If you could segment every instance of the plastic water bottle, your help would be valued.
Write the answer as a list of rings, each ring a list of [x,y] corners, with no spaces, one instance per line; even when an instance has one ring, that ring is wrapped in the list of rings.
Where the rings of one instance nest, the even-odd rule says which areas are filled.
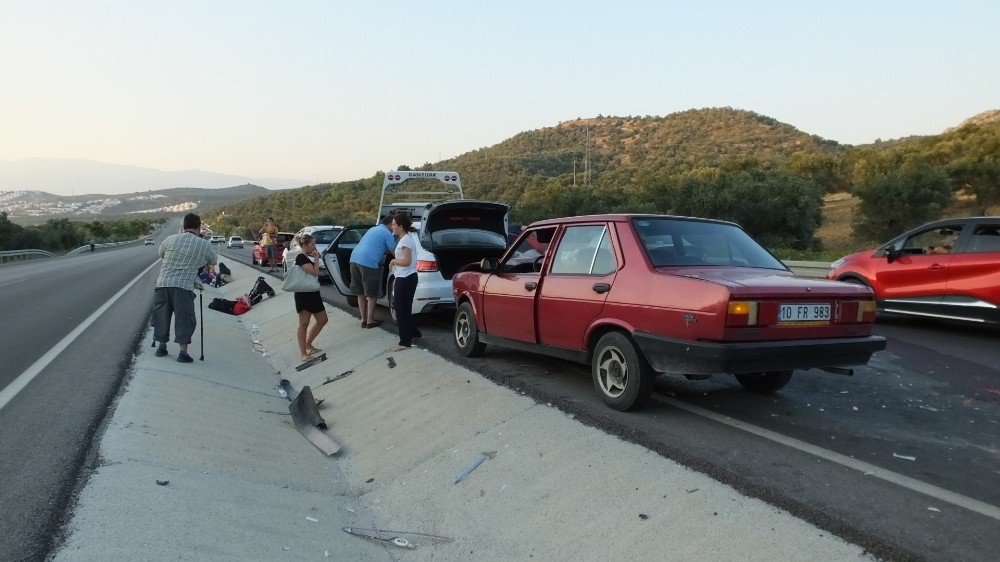
[[[251,329],[251,342],[256,344],[260,342],[260,331],[258,325],[254,323]]]

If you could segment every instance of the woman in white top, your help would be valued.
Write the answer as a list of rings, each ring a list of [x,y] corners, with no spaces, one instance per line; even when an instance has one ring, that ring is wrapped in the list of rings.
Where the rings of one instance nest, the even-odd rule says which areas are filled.
[[[390,272],[394,277],[394,296],[392,305],[396,313],[399,336],[399,344],[393,351],[398,351],[409,347],[423,336],[414,325],[412,313],[412,304],[418,281],[416,248],[418,244],[410,215],[401,213],[394,216],[389,226],[393,233],[399,240],[394,252],[394,259],[389,261]]]

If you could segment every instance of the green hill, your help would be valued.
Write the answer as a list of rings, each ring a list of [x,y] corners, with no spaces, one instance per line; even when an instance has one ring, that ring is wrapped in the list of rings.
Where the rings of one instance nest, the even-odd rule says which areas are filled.
[[[722,107],[684,111],[663,117],[599,117],[562,122],[553,127],[524,132],[502,142],[435,163],[426,163],[413,169],[455,170],[461,174],[467,197],[503,201],[513,204],[512,222],[527,222],[550,216],[616,211],[670,212],[673,191],[688,178],[708,178],[717,173],[762,170],[787,172],[817,184],[825,193],[850,192],[855,184],[873,174],[886,173],[905,160],[919,158],[948,171],[957,190],[977,188],[984,202],[1000,189],[989,178],[1000,149],[1000,111],[984,113],[943,134],[858,146],[843,145],[800,131],[792,126],[753,112]],[[249,234],[247,227],[260,224],[265,216],[275,216],[285,231],[309,224],[349,224],[373,222],[382,180],[382,171],[369,178],[276,192],[220,208],[225,213],[210,219],[232,231]]]

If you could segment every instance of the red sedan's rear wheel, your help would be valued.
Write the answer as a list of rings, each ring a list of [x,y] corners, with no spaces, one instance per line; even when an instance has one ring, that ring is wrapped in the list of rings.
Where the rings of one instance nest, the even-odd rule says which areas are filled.
[[[592,374],[595,388],[602,399],[609,407],[621,411],[626,411],[643,405],[649,398],[652,391],[653,375],[652,370],[627,336],[618,332],[611,332],[601,337],[594,349],[592,361]]]

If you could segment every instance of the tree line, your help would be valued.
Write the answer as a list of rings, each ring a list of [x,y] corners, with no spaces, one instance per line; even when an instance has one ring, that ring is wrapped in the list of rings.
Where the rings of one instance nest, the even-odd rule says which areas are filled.
[[[120,242],[134,240],[146,236],[154,229],[156,224],[162,224],[167,219],[133,218],[110,221],[95,220],[91,222],[79,221],[72,221],[66,218],[50,219],[41,225],[23,226],[9,221],[7,211],[0,211],[0,250],[40,249],[55,253],[62,253],[93,242],[97,243]]]

